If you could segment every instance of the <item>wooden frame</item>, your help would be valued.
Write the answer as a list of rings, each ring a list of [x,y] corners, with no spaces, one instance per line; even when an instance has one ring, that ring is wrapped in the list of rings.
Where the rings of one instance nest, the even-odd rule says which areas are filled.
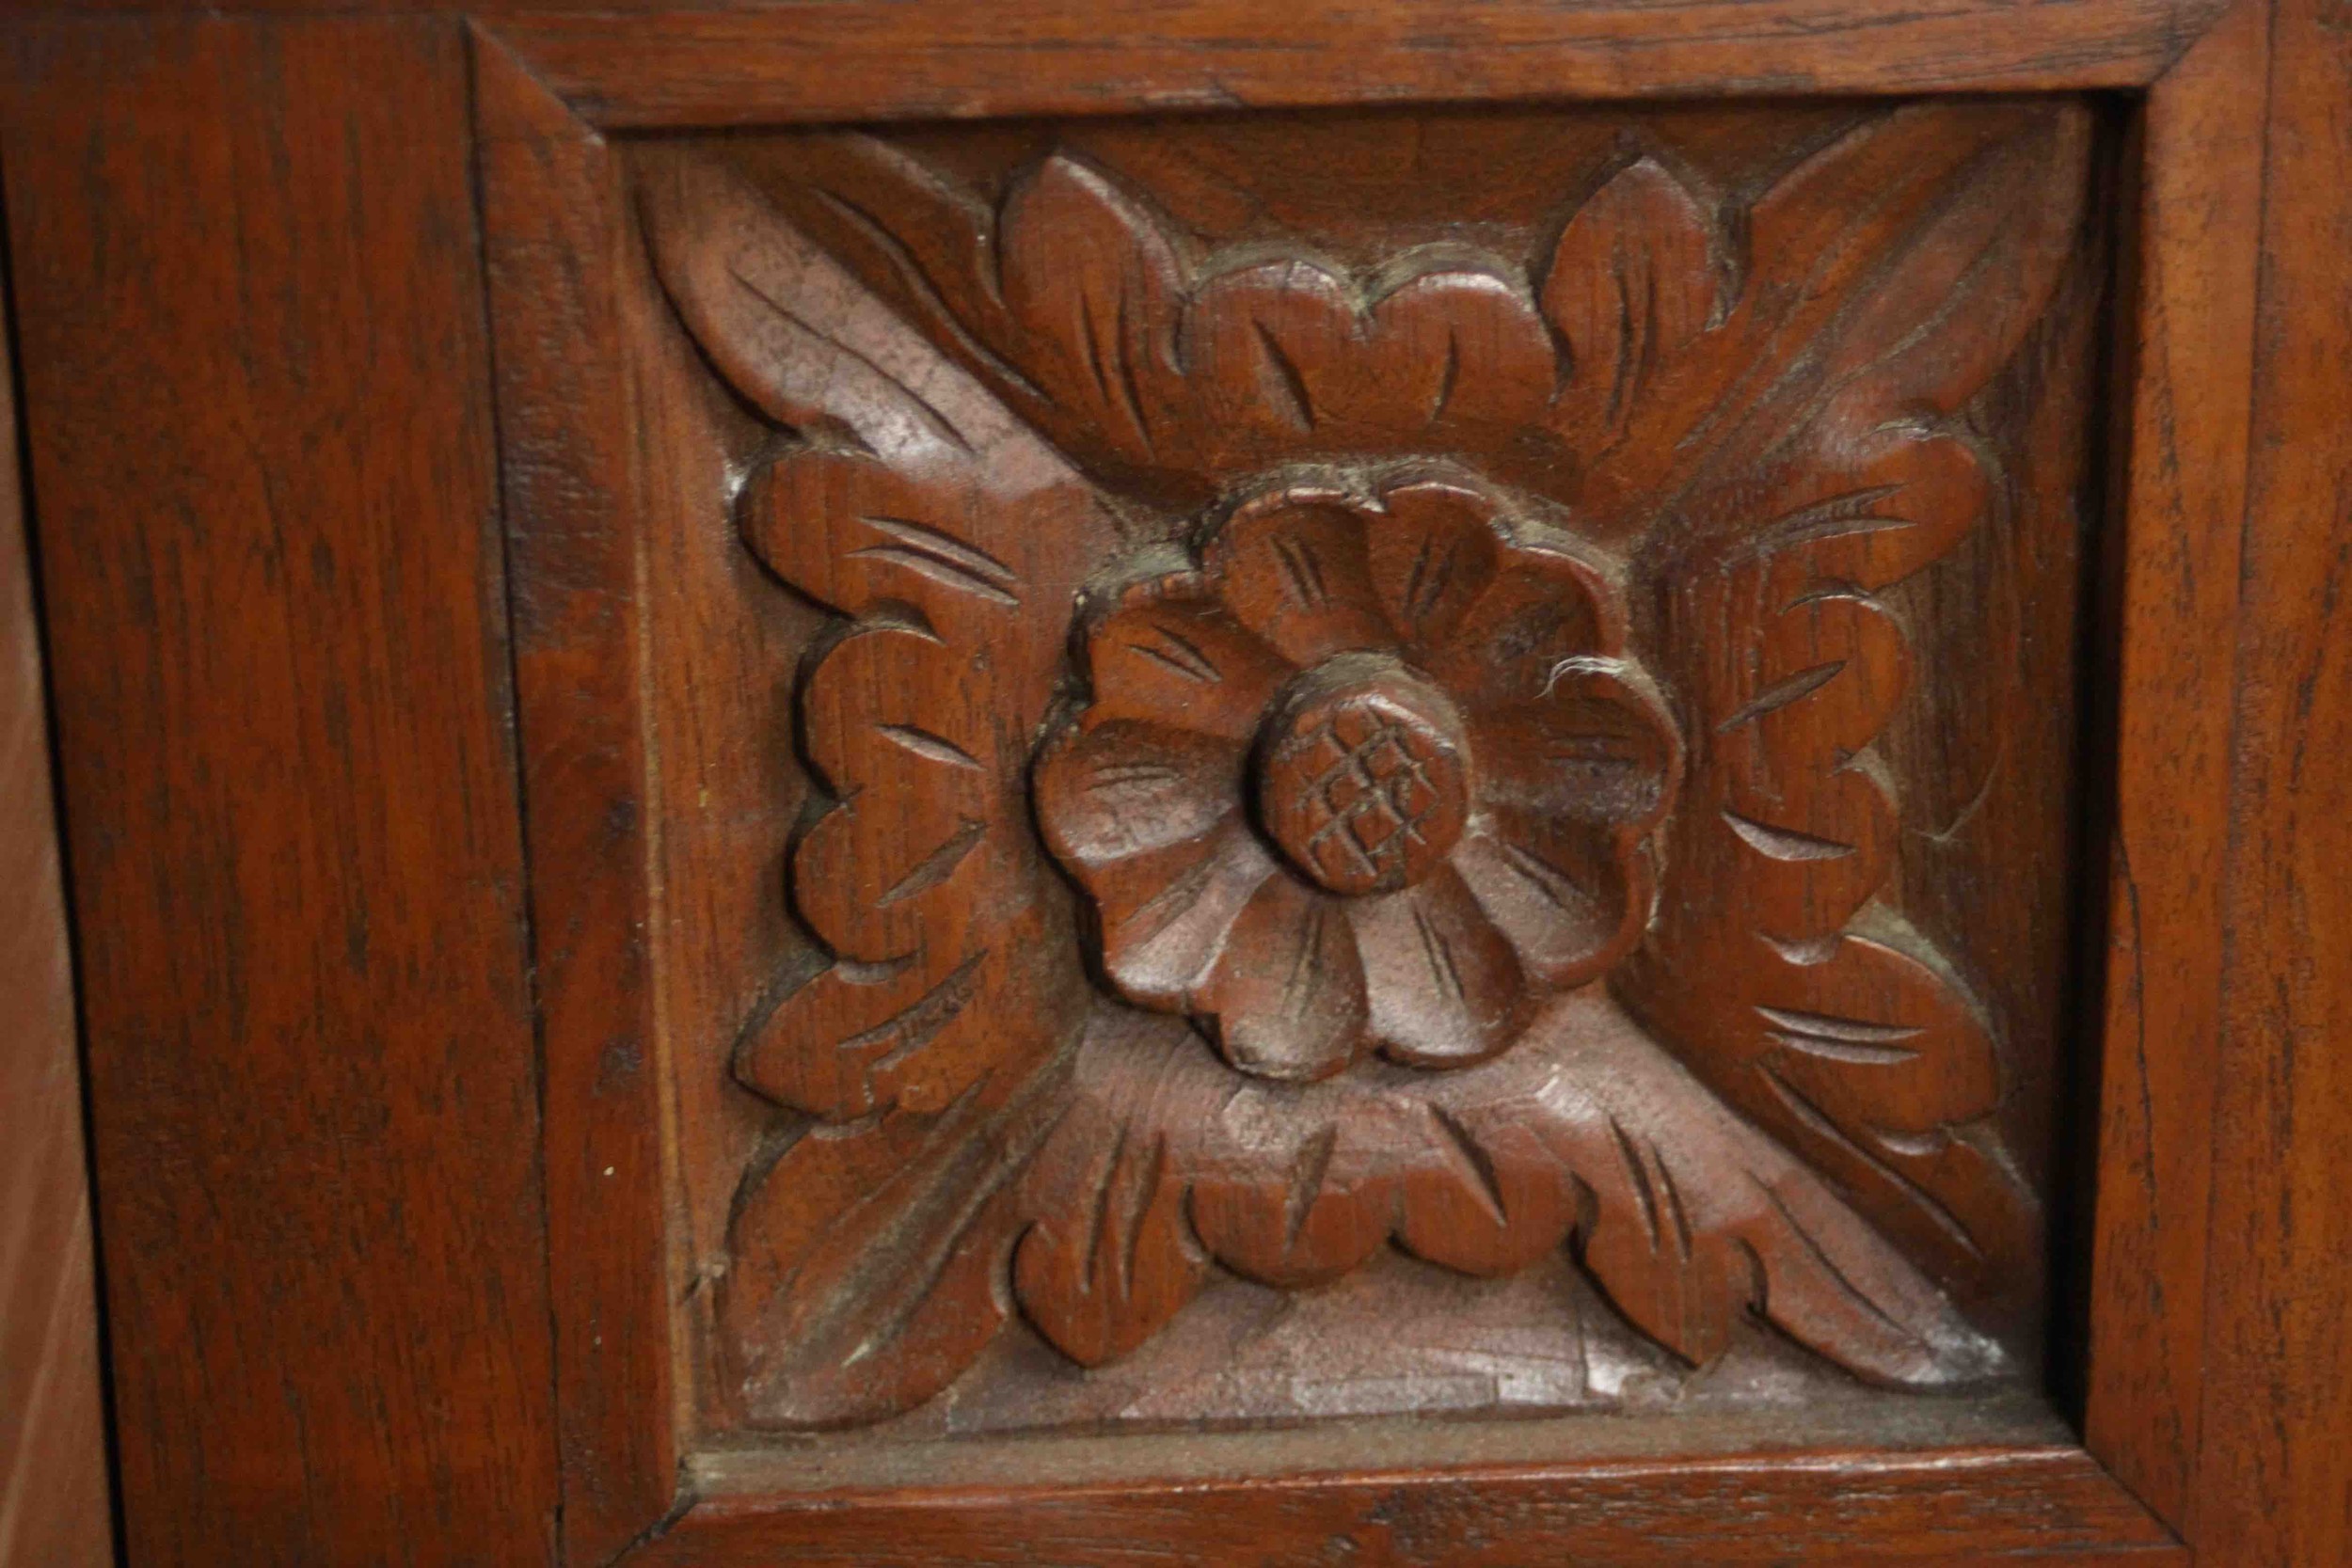
[[[476,86],[501,376],[522,705],[595,716],[524,738],[540,954],[566,1545],[571,1560],[705,1561],[783,1548],[839,1560],[1012,1560],[1046,1546],[1120,1562],[1127,1538],[1182,1539],[1199,1552],[1282,1551],[1442,1514],[1472,1537],[1645,1562],[1704,1549],[1712,1560],[1776,1560],[1834,1542],[1840,1560],[1870,1560],[1966,1523],[1948,1555],[2181,1561],[2195,1521],[2214,1147],[2202,1124],[2218,1085],[2223,955],[2213,942],[2227,882],[2232,669],[2210,654],[2234,628],[2250,397],[2267,18],[2263,10],[2113,5],[2002,10],[1997,43],[1953,44],[1990,17],[1900,14],[1839,3],[1817,19],[1777,14],[1759,39],[1730,10],[1482,8],[1433,41],[1387,8],[1314,8],[1282,22],[1188,13],[1152,47],[1091,48],[1118,31],[1099,10],[807,8],[782,23],[749,14],[521,17],[476,24]],[[612,285],[644,265],[613,226],[618,175],[604,135],[618,129],[1445,98],[2086,89],[2137,91],[2117,406],[2116,596],[2110,631],[2117,708],[2100,1155],[2084,1448],[2021,1437],[1908,1455],[1820,1448],[1797,1460],[1513,1461],[1418,1459],[1422,1479],[1303,1460],[1280,1445],[1225,1463],[1294,1471],[1281,1481],[1210,1480],[1216,1506],[1171,1511],[1160,1493],[1077,1481],[806,1489],[764,1497],[761,1466],[685,1461],[676,1431],[644,1413],[670,1409],[657,1073],[615,1074],[611,1019],[630,1018],[630,1046],[656,1037],[654,988],[637,942],[650,845],[637,812],[644,764],[631,714],[642,646],[631,396],[621,366],[575,355],[561,386],[541,384],[530,344],[559,329],[604,346],[638,292]],[[1822,1499],[1865,1476],[1873,1504],[1826,1517]],[[1987,1513],[1966,1499],[1996,1476],[2012,1503]],[[1642,1533],[1617,1523],[1617,1506],[1641,1510]],[[1553,1510],[1543,1497],[1609,1498]]]
[[[2339,410],[2352,321],[2339,274],[2352,232],[2352,42],[2329,0],[1973,0],[1929,13],[1890,0],[1621,6],[1501,0],[1426,23],[1398,5],[818,4],[690,12],[517,0],[374,8],[327,0],[235,0],[196,19],[153,0],[34,3],[0,24],[0,134],[28,499],[39,549],[91,1109],[124,1554],[134,1562],[342,1561],[1134,1560],[1360,1548],[1371,1559],[1596,1554],[1625,1561],[2024,1558],[2302,1565],[2340,1555],[2352,1468],[2342,1164],[2352,1146],[2352,1073],[2327,1037],[2352,1026],[2352,641],[2344,636],[2352,462]],[[635,414],[620,367],[583,356],[544,385],[518,348],[539,332],[593,348],[629,301],[607,133],[624,128],[1394,100],[2085,89],[2127,94],[2136,124],[2116,384],[2115,597],[2101,683],[2114,697],[2099,1141],[2082,1441],[2017,1420],[1896,1450],[1830,1430],[1764,1461],[1731,1440],[1563,1463],[1535,1449],[1338,1455],[1303,1440],[1229,1454],[1184,1482],[1051,1467],[834,1484],[680,1449],[672,1406],[653,987],[640,936],[649,849],[637,726]],[[508,640],[525,703],[583,695],[605,727],[514,728]],[[497,548],[502,483],[514,593]]]

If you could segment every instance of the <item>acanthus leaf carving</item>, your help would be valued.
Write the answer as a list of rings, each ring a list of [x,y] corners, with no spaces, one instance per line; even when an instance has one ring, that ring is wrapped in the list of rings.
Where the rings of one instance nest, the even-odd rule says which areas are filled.
[[[1297,250],[1207,247],[1104,166],[1056,150],[1016,173],[992,207],[871,137],[816,134],[765,186],[700,153],[658,158],[644,215],[661,281],[717,371],[785,434],[737,501],[744,539],[784,580],[851,621],[804,678],[806,760],[834,806],[794,847],[792,906],[834,960],[745,1036],[737,1072],[764,1095],[828,1120],[744,1183],[731,1296],[755,1418],[824,1425],[905,1409],[945,1387],[997,1332],[1007,1291],[1050,1343],[1086,1366],[1135,1352],[1220,1270],[1288,1290],[1337,1279],[1393,1243],[1460,1274],[1506,1275],[1565,1247],[1630,1323],[1692,1364],[1714,1360],[1751,1314],[1872,1381],[1937,1386],[1987,1374],[2003,1353],[1968,1320],[2035,1246],[2035,1208],[1986,1123],[2003,1091],[1994,1038],[1955,967],[1883,900],[1900,819],[1872,747],[1912,679],[1909,640],[1880,594],[1946,555],[1997,500],[1987,453],[1955,418],[2044,312],[2079,226],[2086,111],[1954,103],[1877,115],[1820,148],[1732,214],[1649,154],[1624,158],[1536,257],[1427,245],[1359,268]],[[841,1365],[879,1356],[882,1393],[850,1395]]]
[[[723,1315],[734,1329],[730,1360],[744,1405],[763,1421],[794,1426],[831,1427],[872,1421],[921,1403],[945,1389],[995,1338],[1007,1315],[999,1282],[1023,1223],[1018,1180],[1057,1111],[1059,1072],[1052,1061],[1025,1079],[1007,1071],[981,1079],[938,1114],[896,1110],[850,1126],[812,1125],[746,1183],[735,1218],[737,1261],[720,1283]]]
[[[1166,1024],[1099,1030],[1081,1046],[1072,1086],[1077,1108],[1049,1142],[1039,1201],[1057,1212],[1029,1234],[1060,1236],[1065,1223],[1104,1228],[1153,1259],[1157,1288],[1115,1296],[1097,1288],[1085,1305],[1092,1345],[1139,1340],[1182,1304],[1200,1275],[1173,1217],[1178,1191],[1200,1247],[1243,1276],[1296,1289],[1345,1275],[1391,1241],[1466,1275],[1502,1275],[1566,1244],[1633,1323],[1693,1364],[1712,1360],[1727,1347],[1733,1323],[1750,1310],[1869,1379],[1915,1386],[1969,1381],[2000,1364],[2001,1352],[1804,1164],[1708,1095],[1606,999],[1587,990],[1554,1000],[1510,1053],[1466,1070],[1428,1077],[1391,1069],[1305,1085],[1235,1082],[1194,1036]],[[1016,1272],[1025,1309],[1055,1325],[1079,1315],[1081,1289],[1067,1273]],[[1148,1196],[1125,1150],[1150,1149]]]
[[[1656,638],[1704,719],[1693,726],[1693,789],[1719,809],[1686,816],[1649,941],[1612,980],[1619,995],[1726,1099],[1829,1170],[1875,1224],[1984,1299],[2030,1278],[2039,1232],[2030,1198],[1999,1153],[1964,1131],[1998,1105],[2001,1074],[1992,1039],[1953,974],[1899,919],[1871,905],[1891,868],[1899,816],[1867,752],[1909,682],[1909,644],[1876,596],[1949,552],[1994,501],[1982,457],[1964,437],[1940,425],[2007,360],[2049,303],[2082,203],[2083,119],[2054,113],[2028,134],[1974,147],[1943,184],[1893,190],[1917,211],[1855,307],[1810,333],[1810,363],[1758,398],[1677,502],[1698,542],[1682,544]],[[1814,258],[1815,272],[1856,267],[1851,242],[1812,211],[1807,193],[1854,189],[1832,156],[1802,168],[1758,207],[1756,256]],[[1857,171],[1883,181],[1893,173],[1867,156]]]
[[[814,771],[836,803],[793,847],[792,904],[837,960],[755,1022],[739,1053],[744,1080],[783,1103],[839,1121],[896,1107],[937,1112],[991,1073],[1024,1071],[1052,1053],[1082,1006],[1074,956],[1060,974],[1020,950],[1066,918],[1025,818],[1028,748],[1058,679],[1063,632],[1054,617],[1022,610],[1070,602],[1104,534],[1102,502],[1091,487],[982,387],[904,327],[862,284],[785,222],[749,182],[711,161],[680,155],[644,182],[644,211],[657,271],[683,322],[729,384],[794,438],[747,482],[737,509],[745,540],[787,584],[853,621],[804,678],[802,724]]]

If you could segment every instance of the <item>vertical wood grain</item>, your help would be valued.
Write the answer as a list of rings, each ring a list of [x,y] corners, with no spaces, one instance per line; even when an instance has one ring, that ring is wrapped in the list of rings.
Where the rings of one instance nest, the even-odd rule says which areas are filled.
[[[37,615],[24,531],[13,385],[6,339],[0,334],[0,885],[8,902],[0,923],[0,1564],[35,1568],[102,1563],[112,1560],[112,1529],[72,974],[56,836]]]
[[[641,699],[644,657],[643,528],[635,460],[643,429],[623,356],[621,317],[657,297],[631,248],[616,160],[603,139],[529,77],[494,40],[475,39],[474,57],[485,241],[496,349],[504,494],[514,573],[515,638],[545,1074],[548,1188],[566,1561],[605,1562],[668,1509],[677,1483],[671,1398],[660,1081],[674,1071],[656,1027],[650,857],[662,822]]]
[[[2352,352],[2352,10],[2341,0],[2277,0],[2274,15],[2249,510],[2245,535],[2230,892],[2223,931],[2228,977],[2213,1141],[2215,1158],[2198,1519],[2190,1538],[2202,1566],[2228,1568],[2342,1562],[2352,1535],[2352,1309],[2344,1271],[2352,1251],[2352,446],[2344,419]]]
[[[2118,351],[2123,531],[2113,555],[2119,655],[2111,671],[2118,764],[2108,841],[2107,934],[2087,1430],[2090,1449],[2163,1517],[2183,1528],[2194,1513],[2213,1105],[2221,1022],[2221,948],[2234,636],[2253,347],[2253,291],[2260,207],[2266,7],[2244,0],[2153,91],[2139,115],[2135,227],[2126,243]]]
[[[481,286],[469,177],[463,39],[452,21],[208,21],[37,26],[18,33],[6,100],[6,172],[83,977],[129,1557],[137,1563],[523,1563],[548,1560],[553,1495],[544,1246]]]

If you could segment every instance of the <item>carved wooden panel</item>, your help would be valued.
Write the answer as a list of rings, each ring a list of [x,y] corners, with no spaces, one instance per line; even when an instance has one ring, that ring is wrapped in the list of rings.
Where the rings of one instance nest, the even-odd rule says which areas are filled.
[[[1247,117],[636,142],[625,162],[647,310],[636,380],[664,529],[644,559],[658,890],[652,926],[690,1395],[708,1429],[1007,1427],[1282,1418],[1339,1411],[1774,1403],[1857,1381],[1909,1392],[2034,1375],[2059,1076],[2090,336],[2100,290],[2093,111],[2052,99],[1825,107]]]

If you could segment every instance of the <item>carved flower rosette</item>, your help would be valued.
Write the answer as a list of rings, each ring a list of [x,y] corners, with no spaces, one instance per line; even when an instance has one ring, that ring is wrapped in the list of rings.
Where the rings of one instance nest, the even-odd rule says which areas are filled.
[[[708,363],[780,433],[735,500],[743,539],[778,578],[842,618],[797,689],[806,766],[830,804],[793,842],[787,897],[830,962],[746,1033],[737,1077],[806,1122],[743,1181],[720,1311],[740,1404],[754,1421],[818,1427],[882,1418],[938,1395],[1021,1313],[1050,1345],[1087,1367],[1136,1351],[1221,1271],[1284,1289],[1334,1281],[1393,1246],[1466,1275],[1507,1275],[1561,1252],[1641,1334],[1703,1366],[1752,1318],[1869,1382],[1948,1386],[1997,1371],[2004,1354],[1979,1323],[2038,1248],[2036,1209],[1995,1132],[1999,1056],[1960,974],[1884,897],[1900,825],[1873,744],[1909,684],[1908,641],[1883,594],[1947,554],[1994,503],[1995,464],[1961,415],[2042,316],[2078,236],[2086,115],[2079,107],[1948,103],[1868,118],[1736,203],[1631,150],[1530,257],[1423,245],[1367,268],[1198,239],[1105,167],[1054,152],[984,201],[877,138],[814,135],[761,179],[686,150],[650,162],[641,210],[661,285]]]

